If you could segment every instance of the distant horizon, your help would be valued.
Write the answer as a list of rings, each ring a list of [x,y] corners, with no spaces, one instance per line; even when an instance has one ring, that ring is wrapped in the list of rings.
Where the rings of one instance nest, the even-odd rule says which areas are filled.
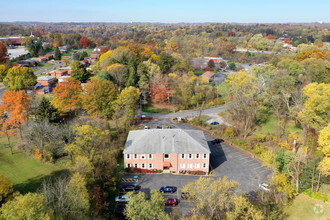
[[[269,24],[296,23],[315,23],[322,21],[329,24],[330,20],[329,10],[330,8],[330,1],[326,0],[316,0],[312,2],[305,0],[292,0],[288,1],[282,0],[273,1],[251,0],[250,1],[238,0],[234,2],[219,0],[211,0],[206,2],[202,2],[198,0],[170,0],[157,2],[145,0],[136,1],[132,0],[121,1],[107,0],[82,1],[74,0],[59,0],[55,2],[47,2],[39,0],[33,1],[33,4],[29,4],[24,0],[16,0],[15,5],[21,6],[16,8],[9,4],[3,4],[0,16],[0,22],[30,22],[61,23],[65,22],[74,23],[128,23],[132,22],[137,23],[163,23],[167,24],[180,23],[261,23]]]

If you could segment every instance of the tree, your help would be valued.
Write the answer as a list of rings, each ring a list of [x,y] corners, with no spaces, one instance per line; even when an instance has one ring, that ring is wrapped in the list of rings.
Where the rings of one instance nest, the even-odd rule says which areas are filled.
[[[84,52],[80,54],[79,59],[81,61],[85,59],[85,57],[88,57],[88,54],[85,50]]]
[[[85,92],[82,96],[82,100],[83,108],[87,110],[88,114],[91,115],[97,116],[97,115],[101,114],[105,117],[111,118],[113,111],[112,106],[114,101],[117,97],[118,93],[118,88],[111,82],[112,81],[94,78],[90,81],[88,81],[84,88]]]
[[[68,57],[62,57],[61,61],[64,66],[66,66],[70,64],[70,61]]]
[[[38,120],[47,120],[52,123],[56,123],[60,121],[60,119],[61,119],[57,110],[51,103],[47,98],[43,97],[38,107],[36,114]]]
[[[249,74],[244,71],[241,71],[236,74],[231,74],[227,76],[226,83],[228,86],[228,93],[226,96],[226,102],[229,106],[232,112],[232,116],[241,132],[244,138],[246,138],[251,130],[253,130],[256,122],[256,118],[259,107],[261,88],[259,80],[254,76]]]
[[[318,168],[320,171],[322,175],[327,177],[330,176],[330,124],[328,124],[328,126],[321,130],[320,133],[318,142],[321,147],[322,152],[324,155],[323,159],[320,163]]]
[[[211,69],[213,69],[215,66],[215,64],[213,60],[211,58],[208,62],[207,67]]]
[[[82,38],[81,36],[80,42],[80,46],[84,47],[85,48],[89,48],[92,42],[87,37],[83,36]]]
[[[140,191],[137,195],[131,192],[127,194],[130,199],[129,203],[128,203],[124,212],[125,216],[129,219],[134,220],[144,219],[146,220],[161,219],[159,220],[169,219],[169,217],[165,212],[165,207],[164,200],[165,200],[162,194],[157,190],[151,190],[151,196],[150,200],[147,200],[147,197],[145,193],[141,192]]]
[[[81,215],[80,213],[84,214],[86,215],[88,211],[90,206],[89,201],[89,195],[87,190],[86,185],[87,184],[84,176],[78,173],[74,173],[69,182],[68,186],[68,190],[67,190],[69,201],[69,207],[70,205],[71,212],[75,212],[76,215]]]
[[[321,84],[315,83],[311,83],[306,86],[303,90],[304,94],[306,98],[304,109],[297,115],[304,123],[317,129],[317,130],[321,130],[330,123],[330,119],[329,115],[330,109],[330,84],[326,84],[322,83]]]
[[[114,108],[115,114],[114,112],[113,118],[117,121],[119,121],[122,127],[127,129],[128,127],[131,123],[134,118],[136,108],[137,108],[138,101],[140,97],[140,93],[139,89],[132,87],[128,87],[123,90],[120,94],[117,99],[114,103]]]
[[[74,158],[74,160],[73,165],[72,163],[71,169],[72,169],[74,173],[80,173],[80,174],[85,176],[87,174],[91,173],[93,166],[88,158],[84,156],[80,156],[80,155]]]
[[[56,47],[55,50],[55,60],[61,60],[61,58],[62,56],[60,51],[58,47]]]
[[[6,63],[8,59],[7,54],[7,49],[5,45],[4,46],[3,42],[0,42],[0,64],[2,63]]]
[[[8,68],[4,65],[0,65],[0,82],[3,82],[4,78],[7,76]]]
[[[74,79],[78,80],[83,83],[84,83],[89,79],[91,75],[89,71],[86,70],[85,66],[78,61],[73,61],[75,62],[71,63],[71,74],[70,74]]]
[[[66,112],[67,110],[71,111],[79,107],[81,103],[81,95],[82,89],[80,81],[73,78],[68,78],[59,84],[54,90],[54,96],[53,103],[55,107],[61,111]]]
[[[19,132],[21,139],[23,138],[22,131],[22,127],[24,123],[27,118],[28,111],[30,106],[31,98],[24,92],[26,91],[11,91],[9,90],[4,93],[2,102],[0,106],[0,115],[4,117],[5,115],[6,119],[1,121],[0,124],[1,122],[2,131],[6,133],[9,142],[9,136],[14,135],[15,129],[16,128],[18,128],[20,132]]]
[[[26,67],[13,67],[8,70],[6,78],[4,80],[4,85],[10,90],[25,90],[30,88],[31,87],[36,85],[37,81],[36,82],[37,77],[30,68]]]
[[[28,194],[16,196],[13,200],[9,201],[3,205],[0,209],[0,218],[5,219],[36,219],[34,220],[41,219],[43,220],[52,219],[52,210],[48,210],[45,200],[44,196],[43,195],[39,195],[35,193],[26,193]]]
[[[107,70],[109,74],[110,75],[112,80],[121,88],[125,87],[125,84],[128,78],[128,71],[124,64],[115,63],[108,67]]]
[[[89,125],[81,125],[77,124],[73,129],[74,132],[76,136],[75,141],[71,144],[66,145],[65,147],[65,151],[70,155],[74,157],[79,156],[84,156],[88,158],[91,162],[93,162],[95,157],[101,154],[102,150],[106,147],[109,142],[109,134],[110,134],[109,130],[102,130],[99,128],[95,126]]]
[[[13,192],[13,183],[9,180],[11,179],[5,178],[3,174],[0,174],[0,204],[1,202],[1,201],[7,197],[7,196]]]
[[[161,73],[165,74],[169,72],[171,68],[175,63],[175,62],[174,58],[170,55],[164,52],[163,51],[160,55],[158,62],[159,68],[160,66]]]
[[[168,75],[158,74],[156,74],[151,80],[150,91],[151,89],[151,100],[156,103],[169,103],[170,100],[168,99],[171,94],[170,93],[170,88],[169,79]]]
[[[193,211],[197,214],[199,218],[214,219],[225,219],[226,215],[239,217],[243,216],[242,219],[262,219],[262,214],[253,207],[248,201],[241,197],[238,197],[236,194],[238,190],[238,184],[236,181],[228,180],[227,177],[216,179],[212,178],[200,177],[199,179],[184,186],[183,191],[189,193],[188,199],[195,200]]]

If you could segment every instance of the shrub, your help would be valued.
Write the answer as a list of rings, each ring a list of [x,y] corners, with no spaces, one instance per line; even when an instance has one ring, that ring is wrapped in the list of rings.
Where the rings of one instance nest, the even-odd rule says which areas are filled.
[[[312,189],[309,189],[304,192],[302,193],[309,196],[312,198],[324,201],[330,202],[330,196],[320,192],[312,191]]]
[[[257,137],[258,142],[265,142],[266,140],[266,136],[261,134],[258,134]]]
[[[196,171],[190,171],[190,174],[193,175],[205,175],[205,172],[203,171],[198,170]]]
[[[235,131],[233,127],[230,126],[226,128],[224,136],[231,139],[235,137],[236,136]]]

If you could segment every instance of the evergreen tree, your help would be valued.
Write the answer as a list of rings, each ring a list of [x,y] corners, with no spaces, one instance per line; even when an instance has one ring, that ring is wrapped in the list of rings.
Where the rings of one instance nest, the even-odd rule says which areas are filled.
[[[61,60],[61,55],[60,51],[58,47],[56,47],[55,50],[55,60]]]
[[[128,79],[126,83],[126,87],[132,86],[135,87],[137,82],[137,76],[136,72],[132,66],[130,69],[130,74]]]
[[[71,71],[71,75],[74,79],[78,80],[83,83],[84,83],[89,79],[91,75],[89,71],[86,70],[85,66],[78,61],[74,61],[71,65],[72,70]]]
[[[47,98],[43,97],[41,101],[37,110],[36,115],[38,120],[47,120],[52,123],[57,123],[60,121],[60,117],[58,112],[57,110],[50,102]]]

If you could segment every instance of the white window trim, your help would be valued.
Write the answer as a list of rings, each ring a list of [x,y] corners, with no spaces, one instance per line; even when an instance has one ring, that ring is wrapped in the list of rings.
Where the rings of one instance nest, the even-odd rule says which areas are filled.
[[[141,154],[141,159],[146,159],[146,155],[145,154]]]
[[[138,168],[138,164],[134,164],[134,168]]]
[[[193,154],[188,154],[188,159],[193,159]],[[191,156],[191,157],[190,158],[190,156]]]
[[[193,164],[188,164],[187,167],[188,169],[192,169],[193,168]]]
[[[185,169],[185,164],[183,163],[184,164],[180,164],[180,168],[183,169]]]
[[[128,168],[132,167],[131,166],[131,164],[129,163],[125,166]]]
[[[181,154],[181,159],[185,159],[185,154]]]
[[[205,163],[203,163],[203,168],[207,168],[207,164]]]
[[[130,154],[126,154],[126,159],[130,159]]]
[[[200,168],[200,163],[195,163],[195,168],[198,169]]]
[[[148,165],[149,169],[151,169],[153,168],[153,163],[149,163],[149,167]],[[151,165],[151,166],[150,167],[150,165]]]
[[[196,154],[195,157],[196,159],[200,159],[200,155],[199,154]],[[198,158],[197,156],[198,155]]]
[[[141,165],[142,170],[143,169],[145,169],[145,164],[143,162]]]
[[[203,154],[203,158],[206,159],[207,159],[207,154]]]
[[[138,159],[138,154],[134,154],[134,159]]]
[[[166,154],[168,155],[168,158],[165,158],[166,153],[165,155],[164,153],[164,159],[170,159],[170,154]]]
[[[153,159],[153,154],[148,154],[148,158],[151,159]],[[150,158],[150,156],[151,156],[151,157]]]

